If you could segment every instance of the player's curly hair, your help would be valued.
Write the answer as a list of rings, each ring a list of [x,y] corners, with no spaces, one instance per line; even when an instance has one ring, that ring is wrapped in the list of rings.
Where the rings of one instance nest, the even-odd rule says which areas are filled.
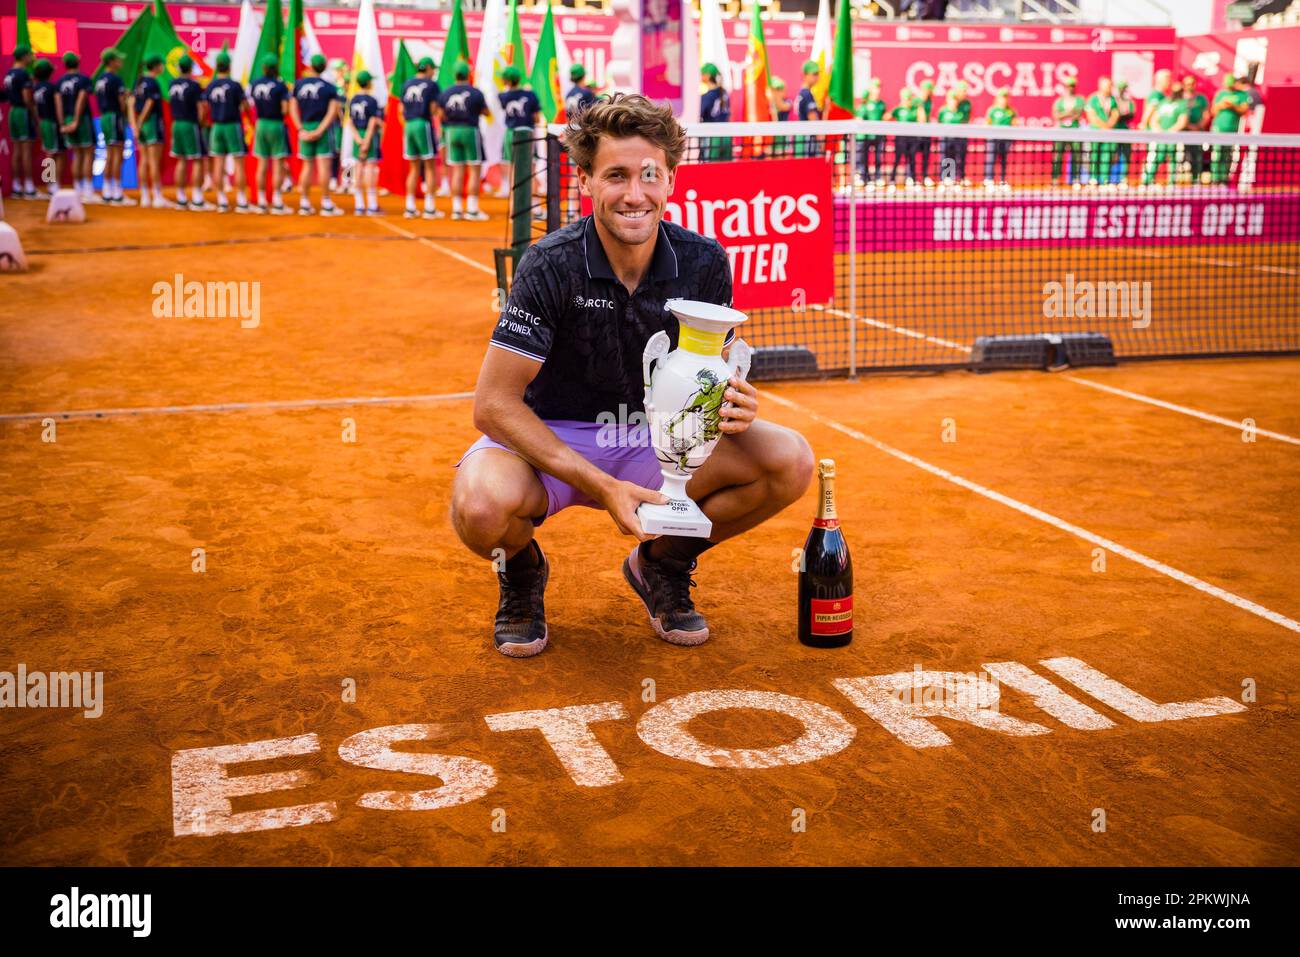
[[[669,170],[676,169],[685,151],[686,133],[667,105],[658,105],[641,94],[614,93],[597,99],[568,124],[564,140],[573,163],[590,175],[601,136],[616,138],[641,137],[664,150]]]

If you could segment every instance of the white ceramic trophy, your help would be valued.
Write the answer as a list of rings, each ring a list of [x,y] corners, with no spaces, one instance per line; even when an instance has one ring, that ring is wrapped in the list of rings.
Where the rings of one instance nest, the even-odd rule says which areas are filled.
[[[643,352],[644,402],[650,435],[663,476],[662,490],[671,500],[666,504],[642,503],[636,510],[642,529],[649,534],[706,537],[711,533],[712,522],[684,490],[690,477],[710,455],[721,436],[720,415],[730,375],[737,371],[742,381],[748,374],[751,357],[750,346],[738,338],[732,342],[727,361],[721,355],[727,331],[747,321],[747,315],[728,307],[700,301],[671,298],[665,306],[679,321],[678,349],[669,352],[670,336],[663,330],[652,335]]]

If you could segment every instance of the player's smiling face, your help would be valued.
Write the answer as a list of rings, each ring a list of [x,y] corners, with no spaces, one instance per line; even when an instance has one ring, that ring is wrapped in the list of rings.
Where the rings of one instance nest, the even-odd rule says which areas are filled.
[[[668,170],[666,154],[663,149],[640,137],[616,138],[601,137],[590,175],[579,169],[580,192],[592,198],[594,216],[606,234],[627,245],[640,245],[655,238],[672,186],[674,174]]]

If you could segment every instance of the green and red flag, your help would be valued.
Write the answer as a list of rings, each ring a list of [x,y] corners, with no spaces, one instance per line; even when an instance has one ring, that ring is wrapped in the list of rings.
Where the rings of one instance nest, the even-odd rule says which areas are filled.
[[[201,79],[205,71],[203,60],[194,55],[190,47],[179,37],[163,0],[155,0],[153,12],[153,22],[143,55],[157,54],[163,57],[164,65],[162,88],[166,90],[172,80],[179,76],[178,63],[182,56],[188,55],[195,62],[191,75],[197,79]]]
[[[112,46],[122,55],[122,62],[118,74],[128,89],[134,86],[145,52],[146,45],[154,23],[154,13],[151,5],[142,8],[136,18],[118,38]],[[96,80],[104,71],[104,65],[101,61],[93,76]]]
[[[566,123],[563,94],[560,84],[560,76],[558,59],[559,53],[552,10],[548,4],[535,55],[531,79],[532,87],[539,100],[541,111],[548,123]]]
[[[839,0],[834,50],[825,116],[826,120],[854,119],[854,94],[852,48],[852,26],[849,0]]]
[[[509,26],[507,34],[507,39],[503,52],[504,62],[519,69],[524,78],[528,78],[528,73],[525,48],[523,42],[518,10],[518,0],[512,0]]]
[[[31,41],[26,0],[18,0],[16,11],[16,29],[15,46],[26,46],[31,50]]]
[[[439,87],[444,90],[455,83],[455,68],[458,62],[463,61],[467,64],[472,64],[465,24],[460,0],[456,0],[440,64],[437,80]],[[473,83],[473,71],[471,65],[471,76],[469,82]]]
[[[249,83],[262,76],[262,62],[264,57],[269,54],[278,62],[280,61],[284,29],[283,16],[280,0],[268,0],[257,46],[250,66]]]
[[[744,114],[741,119],[753,122],[766,122],[772,119],[769,94],[770,75],[766,42],[758,2],[752,1],[752,22],[749,35],[747,56],[744,66]]]
[[[281,40],[280,59],[280,79],[291,87],[295,80],[308,74],[308,64],[311,54],[305,27],[303,0],[291,0],[289,10],[287,23],[284,28]]]

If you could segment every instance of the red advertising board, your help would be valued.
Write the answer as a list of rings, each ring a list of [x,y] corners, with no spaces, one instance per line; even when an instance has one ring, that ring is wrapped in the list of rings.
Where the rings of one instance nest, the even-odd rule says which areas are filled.
[[[684,164],[678,167],[664,219],[719,241],[728,254],[732,271],[734,308],[741,309],[829,303],[834,295],[834,208],[831,192],[831,163],[824,158]],[[580,213],[585,216],[593,211],[589,196],[580,200]]]
[[[858,202],[858,252],[1059,246],[1118,247],[1276,242],[1295,242],[1300,213],[1300,195],[1281,193],[1242,194],[1217,190],[1197,190],[1185,196],[1056,198],[1038,197],[922,202],[883,199]]]
[[[788,307],[795,303],[828,303],[834,295],[833,216],[830,162],[821,158],[767,161],[742,161],[683,165],[678,168],[674,190],[666,209],[664,218],[719,241],[727,251],[732,267],[735,308]]]

